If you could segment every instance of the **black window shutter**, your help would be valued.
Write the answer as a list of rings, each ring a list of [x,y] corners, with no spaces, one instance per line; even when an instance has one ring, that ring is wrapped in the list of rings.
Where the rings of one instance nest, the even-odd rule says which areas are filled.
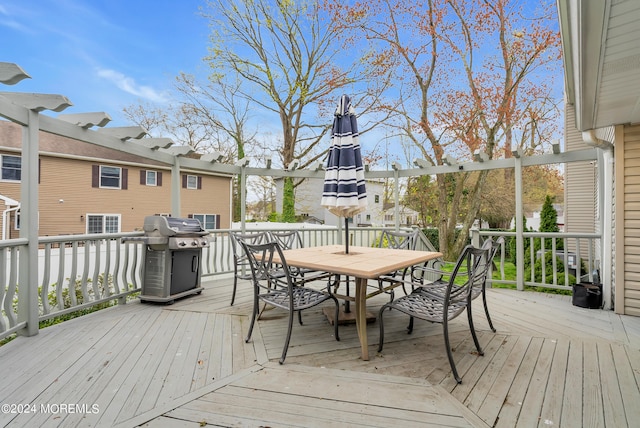
[[[162,186],[162,172],[157,172],[157,186]]]
[[[121,171],[122,175],[122,180],[121,189],[125,190],[128,189],[128,169],[124,168],[123,167]]]
[[[220,215],[215,215],[215,219],[216,229],[221,229],[220,222]]]
[[[99,171],[99,165],[92,165],[92,187],[96,188],[99,187],[100,182]]]
[[[202,189],[202,178],[203,177],[199,176],[197,178],[197,189]]]
[[[146,185],[146,170],[141,170],[140,173],[140,185]]]
[[[182,186],[183,188],[187,188],[187,175],[185,174],[183,175],[182,176]]]

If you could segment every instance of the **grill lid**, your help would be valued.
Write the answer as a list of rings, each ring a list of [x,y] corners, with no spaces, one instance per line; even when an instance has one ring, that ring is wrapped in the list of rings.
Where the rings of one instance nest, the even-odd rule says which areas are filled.
[[[195,236],[203,236],[209,233],[203,229],[200,221],[194,218],[181,218],[161,216],[146,216],[144,222],[143,229],[148,236],[161,236],[165,237],[190,235]]]

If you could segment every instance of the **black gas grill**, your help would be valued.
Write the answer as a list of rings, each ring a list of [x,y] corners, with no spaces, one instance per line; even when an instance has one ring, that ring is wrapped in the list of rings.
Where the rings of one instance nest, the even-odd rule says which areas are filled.
[[[144,276],[140,299],[144,301],[171,302],[178,298],[193,294],[198,294],[202,292],[201,281],[201,269],[202,249],[209,246],[209,242],[206,237],[207,233],[197,219],[159,216],[147,216],[144,222],[143,229],[146,235],[139,239],[144,241],[146,245]]]

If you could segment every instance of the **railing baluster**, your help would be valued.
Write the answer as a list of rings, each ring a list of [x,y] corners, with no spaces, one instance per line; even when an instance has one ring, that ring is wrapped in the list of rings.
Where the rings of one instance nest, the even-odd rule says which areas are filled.
[[[10,267],[9,276],[5,306],[6,314],[9,320],[9,325],[13,327],[17,324],[17,316],[15,311],[13,308],[13,302],[16,295],[18,284],[18,247],[12,247],[10,254]]]
[[[42,313],[46,315],[50,313],[50,306],[48,298],[49,287],[50,281],[50,272],[51,250],[51,243],[46,243],[44,249],[44,255],[43,278],[41,283],[40,296],[42,308]]]
[[[76,278],[77,276],[77,269],[78,247],[78,241],[73,241],[72,246],[72,266],[71,271],[68,282],[69,294],[71,301],[71,306],[77,306],[78,303],[76,294],[77,290]]]
[[[7,272],[6,266],[7,248],[0,248],[0,306],[2,309],[0,312],[0,333],[6,332],[7,328],[7,322],[4,320],[6,319],[5,312],[7,313],[12,309],[12,305],[8,304],[10,299],[7,296],[5,289],[6,280]]]
[[[113,272],[111,275],[112,280],[114,289],[114,294],[117,295],[121,294],[121,291],[127,288],[124,285],[121,290],[118,272],[119,274],[121,267],[121,251],[122,243],[121,238],[115,239],[115,256]]]
[[[102,240],[96,240],[94,243],[95,248],[94,265],[92,280],[93,292],[94,292],[93,301],[101,299],[101,293],[99,287],[99,278],[101,258],[100,256],[101,252],[101,244]]]
[[[65,243],[60,241],[58,248],[58,273],[56,287],[56,302],[58,310],[61,311],[65,309],[63,293],[64,283],[64,277],[65,255]],[[43,298],[44,299],[49,298],[46,293]]]
[[[110,275],[111,253],[111,245],[112,241],[110,239],[106,239],[105,242],[106,251],[105,252],[105,261],[104,268],[102,272],[102,286],[103,284],[102,290],[103,294],[102,294],[101,298],[105,298],[110,296],[112,294],[110,288]]]

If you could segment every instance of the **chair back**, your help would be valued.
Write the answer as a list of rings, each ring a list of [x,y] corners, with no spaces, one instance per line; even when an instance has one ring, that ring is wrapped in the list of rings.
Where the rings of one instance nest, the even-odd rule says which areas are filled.
[[[457,261],[449,279],[445,295],[445,306],[452,304],[459,305],[467,305],[471,300],[474,289],[481,290],[486,279],[488,269],[490,248],[478,248],[468,245],[463,250]],[[466,279],[463,285],[455,284],[458,276],[462,276]]]
[[[291,231],[270,231],[269,235],[271,239],[276,242],[280,245],[282,249],[286,250],[299,248],[303,248],[302,238],[299,232],[295,230]]]
[[[269,239],[268,232],[258,232],[248,233],[234,232],[230,232],[229,235],[231,241],[231,245],[235,263],[238,263],[246,259],[244,251],[241,245],[242,242],[253,244],[257,244],[267,242]]]
[[[405,231],[399,231],[383,230],[380,240],[379,245],[380,248],[386,247],[387,248],[398,249],[415,250],[419,231],[419,229],[415,229],[409,232]]]
[[[489,259],[492,263],[496,255],[499,250],[503,247],[505,243],[505,239],[504,236],[499,236],[496,240],[492,242],[492,249],[490,254]]]
[[[248,260],[252,275],[254,287],[257,294],[278,290],[290,290],[294,287],[289,267],[285,259],[280,245],[276,241],[271,241],[264,243],[252,244],[245,241],[240,241]],[[274,262],[274,257],[277,257],[278,262]]]

